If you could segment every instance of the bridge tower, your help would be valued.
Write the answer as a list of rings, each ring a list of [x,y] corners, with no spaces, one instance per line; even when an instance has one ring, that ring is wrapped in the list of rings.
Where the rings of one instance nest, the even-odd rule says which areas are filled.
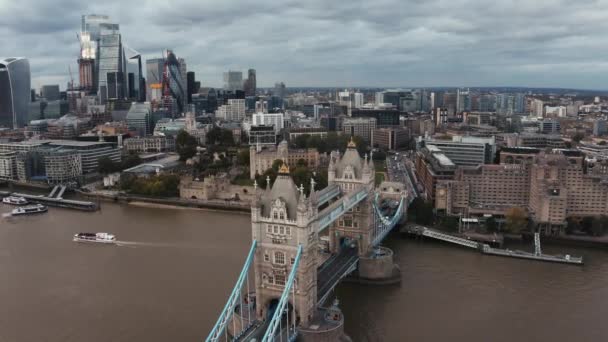
[[[354,245],[357,247],[359,255],[365,255],[369,253],[372,243],[373,214],[374,216],[372,203],[374,199],[371,195],[345,214],[331,226],[329,231],[330,245],[330,249],[332,253],[339,253],[341,248]],[[361,158],[356,148],[356,144],[351,140],[348,144],[344,155],[340,156],[339,152],[332,152],[330,156],[330,161],[328,169],[328,185],[337,184],[347,196],[349,192],[363,187],[367,189],[370,194],[374,193],[375,171],[372,160],[365,154],[365,158]]]
[[[266,190],[257,189],[252,205],[251,219],[252,225],[252,238],[258,242],[258,247],[255,253],[254,269],[255,273],[256,309],[257,319],[261,321],[273,315],[273,307],[282,294],[297,253],[298,245],[302,245],[302,253],[294,284],[295,288],[294,295],[289,302],[290,321],[294,316],[290,313],[295,312],[296,320],[296,325],[308,326],[314,315],[317,302],[317,266],[318,260],[317,233],[312,227],[311,221],[314,217],[314,211],[310,202],[304,193],[303,186],[298,188],[289,175],[289,168],[284,163],[272,187],[268,178]]]

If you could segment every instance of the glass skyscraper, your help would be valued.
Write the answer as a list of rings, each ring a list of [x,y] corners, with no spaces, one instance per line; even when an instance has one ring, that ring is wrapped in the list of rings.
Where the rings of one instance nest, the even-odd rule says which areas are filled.
[[[17,57],[19,58],[7,58],[0,61],[0,127],[16,128],[23,127],[26,123],[28,116],[30,99],[31,79],[29,61],[25,58]]]
[[[81,31],[81,59],[95,59],[93,77],[96,89],[103,103],[108,98],[115,98],[119,95],[125,96],[126,82],[126,60],[118,24],[111,21],[109,16],[103,15],[90,14],[82,16]],[[122,80],[122,84],[113,84],[114,89],[110,90],[108,84],[108,73],[115,75],[120,74],[117,78]]]
[[[182,71],[186,72],[185,65],[182,67],[183,59],[178,60],[174,53],[170,50],[167,50],[167,57],[165,65],[163,84],[163,106],[168,109],[172,115],[178,114],[183,112],[187,98],[186,93],[185,74],[182,76]]]

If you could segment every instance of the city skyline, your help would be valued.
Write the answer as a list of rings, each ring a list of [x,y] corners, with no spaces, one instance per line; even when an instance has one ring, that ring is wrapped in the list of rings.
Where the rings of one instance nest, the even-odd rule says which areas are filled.
[[[148,1],[143,5],[112,5],[112,1],[99,5],[87,5],[71,0],[64,0],[50,4],[28,0],[3,4],[0,14],[1,40],[6,42],[4,56],[26,56],[32,63],[32,85],[38,88],[45,84],[66,84],[69,79],[68,65],[77,70],[76,59],[80,49],[75,35],[79,31],[81,14],[107,14],[120,25],[125,43],[143,54],[146,59],[160,57],[163,49],[171,49],[188,61],[190,70],[195,71],[204,86],[222,86],[222,72],[252,68],[258,71],[258,85],[268,88],[278,81],[284,81],[290,86],[378,86],[385,87],[408,86],[414,87],[447,86],[514,86],[607,89],[598,75],[608,71],[608,63],[601,60],[606,51],[602,33],[608,24],[603,20],[608,13],[606,2],[579,2],[571,4],[556,0],[527,2],[517,1],[486,6],[481,2],[462,1],[413,3],[393,0],[370,3],[326,4],[322,2],[286,3],[279,7],[273,2],[263,1],[250,8],[237,1],[220,3],[184,1],[172,2],[170,8],[160,1]]]

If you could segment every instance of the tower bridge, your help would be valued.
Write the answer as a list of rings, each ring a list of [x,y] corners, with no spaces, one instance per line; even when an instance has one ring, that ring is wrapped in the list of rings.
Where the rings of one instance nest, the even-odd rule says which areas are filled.
[[[334,289],[343,278],[353,273],[358,277],[372,281],[399,278],[399,270],[393,262],[392,251],[379,245],[386,236],[403,218],[409,201],[403,184],[386,182],[376,189],[374,164],[367,155],[363,158],[359,155],[352,141],[344,154],[332,152],[328,171],[328,187],[317,192],[312,180],[310,196],[305,195],[303,185],[297,186],[289,175],[289,168],[283,164],[273,185],[260,190],[256,185],[251,212],[252,244],[241,272],[229,297],[206,341],[334,341],[349,340],[343,330],[344,319],[336,303],[327,303]],[[321,237],[330,242],[327,249],[322,248]]]

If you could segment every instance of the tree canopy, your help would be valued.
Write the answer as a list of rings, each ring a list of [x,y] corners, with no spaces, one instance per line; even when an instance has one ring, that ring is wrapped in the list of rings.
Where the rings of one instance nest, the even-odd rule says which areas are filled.
[[[351,137],[343,134],[339,135],[335,132],[328,132],[326,137],[322,138],[317,135],[307,135],[309,134],[300,135],[292,141],[292,146],[299,148],[312,148],[316,149],[321,153],[330,152],[336,150],[345,151]],[[353,140],[357,144],[357,149],[361,155],[369,151],[369,144],[360,137],[354,135]]]
[[[180,157],[180,160],[184,161],[188,159],[193,157],[196,153],[197,142],[196,139],[183,129],[178,134],[176,138],[176,150]]]
[[[517,207],[512,207],[507,210],[505,214],[506,224],[506,228],[509,232],[513,233],[517,233],[521,232],[521,230],[525,228],[527,224],[527,216],[526,212],[523,208]]]
[[[417,197],[411,203],[408,208],[408,217],[416,223],[423,225],[431,225],[433,222],[434,213],[433,212],[433,205],[429,202]]]
[[[231,130],[226,129],[215,126],[208,132],[206,137],[208,145],[212,145],[233,146],[234,144],[234,138]]]

